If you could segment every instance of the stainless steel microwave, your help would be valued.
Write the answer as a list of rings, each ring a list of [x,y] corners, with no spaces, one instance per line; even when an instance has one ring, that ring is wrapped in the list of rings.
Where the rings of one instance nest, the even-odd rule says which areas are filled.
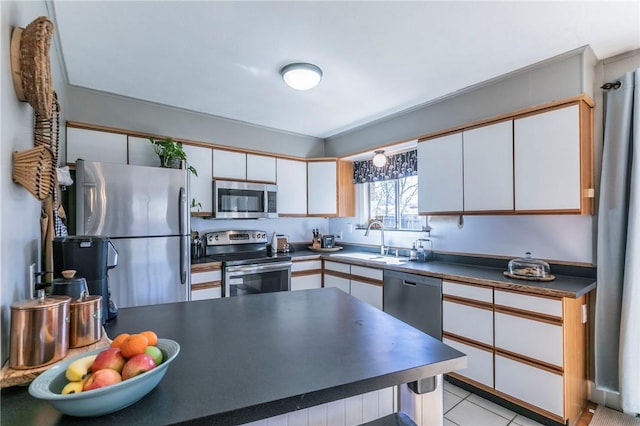
[[[277,186],[272,184],[265,184],[235,181],[213,180],[213,196],[214,214],[215,218],[237,219],[277,218]]]

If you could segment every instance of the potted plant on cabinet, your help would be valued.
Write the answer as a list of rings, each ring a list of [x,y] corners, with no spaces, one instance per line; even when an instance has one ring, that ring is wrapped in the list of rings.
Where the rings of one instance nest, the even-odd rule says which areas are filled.
[[[161,167],[170,168],[181,168],[181,162],[187,160],[187,156],[182,147],[182,143],[176,142],[170,137],[166,137],[164,140],[149,138],[149,139],[153,146],[154,150],[160,159]],[[187,166],[188,171],[197,176],[197,170],[191,165]]]

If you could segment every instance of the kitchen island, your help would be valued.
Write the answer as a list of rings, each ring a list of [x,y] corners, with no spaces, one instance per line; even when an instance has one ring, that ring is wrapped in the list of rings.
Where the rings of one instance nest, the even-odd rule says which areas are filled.
[[[465,355],[396,319],[336,289],[326,289],[286,292],[121,309],[116,319],[106,325],[110,338],[124,332],[133,333],[151,329],[160,336],[180,342],[181,351],[156,389],[136,404],[113,414],[92,419],[91,424],[168,424],[181,423],[204,424],[241,424],[446,373],[466,367]],[[2,391],[2,424],[86,424],[87,419],[63,416],[46,403],[31,398],[25,389],[10,388]]]

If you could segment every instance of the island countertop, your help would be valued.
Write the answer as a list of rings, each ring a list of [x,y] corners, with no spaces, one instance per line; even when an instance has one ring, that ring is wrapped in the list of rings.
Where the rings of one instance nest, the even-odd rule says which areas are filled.
[[[158,387],[136,404],[113,414],[91,419],[91,424],[169,424],[186,422],[196,424],[240,424],[455,370],[466,367],[466,356],[400,321],[336,289],[320,289],[138,307],[121,309],[117,318],[108,323],[106,328],[111,338],[122,332],[133,333],[151,329],[160,336],[180,342],[181,351]],[[45,402],[35,400],[23,389],[10,388],[2,391],[2,424],[85,424],[87,419],[63,416]]]

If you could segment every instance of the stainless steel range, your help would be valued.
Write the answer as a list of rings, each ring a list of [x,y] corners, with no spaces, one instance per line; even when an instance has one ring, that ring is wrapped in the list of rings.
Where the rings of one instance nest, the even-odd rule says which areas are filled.
[[[268,237],[266,231],[248,230],[228,230],[212,232],[205,234],[205,256],[209,259],[222,262],[223,290],[223,297],[236,296],[290,290],[291,270],[291,257],[279,255],[270,256],[267,250]]]

